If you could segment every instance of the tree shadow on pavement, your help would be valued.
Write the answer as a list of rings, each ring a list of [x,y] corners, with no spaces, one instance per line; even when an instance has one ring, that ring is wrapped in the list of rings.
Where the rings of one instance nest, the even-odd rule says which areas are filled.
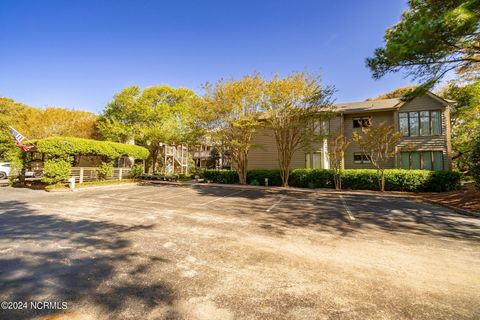
[[[172,305],[176,295],[167,283],[151,279],[148,273],[151,266],[169,262],[161,257],[141,255],[132,250],[130,240],[126,237],[128,233],[151,228],[152,226],[137,225],[129,226],[109,222],[84,219],[69,219],[58,215],[41,213],[31,209],[24,203],[19,201],[5,201],[0,203],[0,301],[56,301],[67,302],[68,310],[31,310],[0,310],[0,318],[17,319],[31,319],[39,316],[52,315],[75,309],[85,303],[93,303],[98,312],[110,318],[120,318],[129,312],[126,301],[134,301],[138,306],[142,306],[145,312],[154,308]]]

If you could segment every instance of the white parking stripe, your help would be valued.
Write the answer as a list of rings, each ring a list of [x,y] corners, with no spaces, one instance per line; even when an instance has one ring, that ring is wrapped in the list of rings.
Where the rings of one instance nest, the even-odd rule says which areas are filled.
[[[340,198],[344,207],[345,211],[347,212],[348,218],[352,221],[356,220],[352,213],[351,212],[345,200],[342,195],[339,195]]]
[[[286,197],[286,195],[282,195],[279,200],[270,206],[266,211],[267,212],[269,212],[277,205]]]
[[[186,190],[186,191],[178,193],[174,195],[167,197],[161,198],[164,199],[170,199],[181,196],[185,194],[190,192],[190,190]]]
[[[201,204],[199,205],[202,206],[218,201],[230,196],[246,191],[244,190],[240,190],[235,192],[234,192],[226,195],[209,201]]]

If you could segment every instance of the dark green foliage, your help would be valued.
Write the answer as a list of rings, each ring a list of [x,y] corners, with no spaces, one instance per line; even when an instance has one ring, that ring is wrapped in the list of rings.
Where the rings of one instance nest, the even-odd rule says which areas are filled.
[[[112,160],[124,156],[130,156],[136,159],[146,159],[150,153],[147,149],[140,146],[124,144],[106,141],[100,141],[87,139],[66,137],[51,137],[34,141],[37,152],[44,153],[52,157],[66,159],[75,155],[98,155]]]
[[[268,185],[271,186],[280,186],[282,185],[282,181],[280,173],[280,170],[272,169],[273,170],[258,169],[254,169],[256,170],[251,170],[247,172],[247,184],[254,185],[265,185],[265,178],[268,178]]]
[[[480,135],[476,138],[476,142],[471,153],[470,158],[470,163],[471,173],[475,181],[476,186],[477,190],[480,190]]]
[[[69,178],[71,170],[71,165],[69,161],[62,160],[56,159],[50,159],[45,161],[43,169],[43,175],[41,181],[48,184],[54,184],[64,182]]]
[[[290,186],[294,187],[309,188],[334,188],[334,174],[333,170],[311,169],[293,169],[290,175],[289,182]]]
[[[239,178],[237,173],[233,170],[206,170],[202,172],[202,177],[206,180],[217,183],[233,184],[239,182]]]
[[[456,171],[432,171],[423,187],[424,191],[440,192],[451,191],[456,190],[460,188],[461,173]]]
[[[385,47],[375,49],[374,57],[367,59],[367,64],[373,73],[373,77],[377,79],[388,73],[392,73],[404,70],[414,78],[426,80],[425,85],[414,90],[419,94],[444,76],[450,70],[456,69],[460,73],[475,73],[478,69],[478,59],[480,35],[478,31],[480,18],[480,2],[476,0],[409,0],[408,4],[410,8],[403,13],[400,21],[386,31],[385,36]]]
[[[347,189],[370,190],[379,190],[379,185],[377,171],[373,169],[348,169],[341,171],[342,184],[342,188]],[[388,170],[385,170],[385,180],[387,181]]]
[[[461,175],[459,172],[451,171],[401,170],[403,169],[387,169],[385,172],[386,190],[391,191],[430,192],[439,192],[455,190],[459,188]],[[334,175],[333,170],[315,169],[293,169],[290,174],[289,184],[293,187],[308,188],[334,188]],[[377,171],[373,169],[348,169],[341,171],[342,181],[342,186],[346,189],[369,190],[379,190]],[[247,180],[250,185],[264,185],[264,179],[268,177],[270,186],[281,186],[280,170],[251,170],[247,172]],[[238,177],[233,170],[207,170],[203,172],[203,177],[207,180],[218,183],[238,183]]]

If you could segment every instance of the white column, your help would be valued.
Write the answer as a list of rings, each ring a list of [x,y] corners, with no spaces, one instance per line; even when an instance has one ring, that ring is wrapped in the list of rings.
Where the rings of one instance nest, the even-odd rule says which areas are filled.
[[[82,166],[80,169],[79,184],[83,183],[84,174],[84,170]]]

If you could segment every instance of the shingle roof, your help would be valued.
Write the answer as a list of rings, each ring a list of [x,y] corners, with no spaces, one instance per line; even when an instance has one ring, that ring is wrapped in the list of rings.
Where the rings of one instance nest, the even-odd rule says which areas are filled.
[[[395,99],[390,99],[376,100],[357,102],[347,103],[343,103],[335,104],[335,109],[334,110],[338,112],[349,113],[372,111],[391,110],[396,108],[403,104],[402,100],[398,98],[393,98]]]

